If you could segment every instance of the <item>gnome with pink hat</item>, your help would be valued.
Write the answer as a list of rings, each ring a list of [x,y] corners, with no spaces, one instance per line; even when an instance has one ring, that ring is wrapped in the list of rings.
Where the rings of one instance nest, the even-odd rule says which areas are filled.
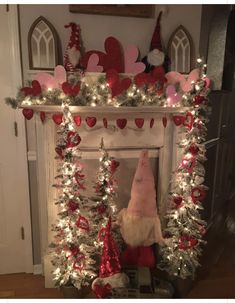
[[[155,260],[150,246],[155,243],[162,245],[165,243],[162,234],[160,221],[157,210],[156,201],[156,192],[154,178],[150,165],[147,150],[143,150],[140,155],[138,165],[133,180],[131,192],[131,198],[127,208],[122,209],[118,215],[117,223],[119,224],[122,237],[128,246],[127,250],[124,254],[124,263],[130,263],[129,261],[136,263],[135,265],[151,267],[155,266]],[[134,265],[133,263],[128,265]]]
[[[129,283],[129,279],[127,275],[121,271],[120,253],[114,239],[113,238],[111,228],[111,219],[110,217],[108,223],[104,230],[105,234],[104,235],[104,242],[103,251],[102,255],[101,260],[99,275],[92,283],[92,289],[96,295],[97,298],[104,298],[111,293],[112,288],[126,287]]]

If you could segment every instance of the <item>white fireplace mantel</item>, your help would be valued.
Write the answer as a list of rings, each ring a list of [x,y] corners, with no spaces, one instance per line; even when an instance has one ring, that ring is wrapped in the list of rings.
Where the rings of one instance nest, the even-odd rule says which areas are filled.
[[[173,121],[172,116],[187,112],[188,108],[176,107],[172,108],[151,106],[135,107],[120,107],[116,108],[109,106],[100,107],[70,106],[70,110],[72,114],[81,115],[82,123],[77,129],[82,139],[80,146],[83,159],[99,159],[99,153],[98,149],[101,137],[104,138],[105,146],[110,152],[111,156],[123,158],[138,158],[141,149],[148,148],[150,157],[159,157],[159,166],[157,180],[158,205],[161,218],[163,218],[166,210],[166,204],[168,192],[170,188],[170,179],[180,157],[180,151],[177,144],[178,140],[178,130]],[[56,190],[53,186],[57,168],[57,163],[55,156],[56,131],[57,127],[50,116],[54,113],[58,113],[62,111],[61,106],[25,105],[21,108],[28,108],[32,109],[36,112],[44,111],[46,114],[46,121],[42,123],[39,115],[36,115],[37,163],[38,193],[40,220],[40,234],[42,262],[44,266],[44,271],[46,287],[53,287],[52,274],[51,275],[52,267],[50,261],[50,255],[48,247],[52,239],[51,224],[54,223],[57,215],[57,210],[54,204],[57,194]],[[97,123],[93,128],[89,128],[84,121],[88,115],[94,115],[97,119]],[[124,117],[128,120],[127,126],[122,131],[116,127],[116,119]],[[138,129],[133,120],[140,117],[145,120],[143,129]],[[107,118],[109,127],[107,129],[103,127],[102,117]],[[149,128],[149,123],[152,118],[155,120],[153,128]],[[167,117],[167,126],[163,127],[162,118]]]

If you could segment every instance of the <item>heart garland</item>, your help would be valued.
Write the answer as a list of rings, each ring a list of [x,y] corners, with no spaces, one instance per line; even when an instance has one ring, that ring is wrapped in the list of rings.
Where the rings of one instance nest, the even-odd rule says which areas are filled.
[[[93,127],[95,126],[97,121],[96,117],[86,117],[85,122],[86,120],[87,125],[92,128]]]
[[[28,120],[32,119],[33,115],[34,115],[34,111],[31,109],[23,109],[22,112],[25,118]]]
[[[142,128],[144,124],[144,119],[142,118],[136,118],[135,121],[135,123],[138,128]]]
[[[117,126],[121,129],[124,129],[125,128],[127,123],[127,119],[117,119],[116,122]]]
[[[78,127],[81,125],[81,117],[77,115],[73,117],[73,119],[75,123]]]
[[[162,120],[162,122],[165,129],[167,125],[167,117],[163,117]]]
[[[54,114],[53,113],[52,118],[55,123],[55,124],[60,125],[62,123],[63,119],[63,115],[59,113],[60,114]]]
[[[46,117],[45,112],[41,111],[40,114],[40,118],[42,123],[44,123]]]

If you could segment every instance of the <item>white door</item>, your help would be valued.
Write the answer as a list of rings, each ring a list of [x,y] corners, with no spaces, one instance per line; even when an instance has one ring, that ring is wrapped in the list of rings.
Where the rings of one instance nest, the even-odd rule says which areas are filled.
[[[32,272],[32,248],[30,215],[29,192],[26,149],[25,128],[24,121],[22,114],[5,105],[4,98],[7,96],[14,96],[17,88],[21,85],[21,71],[19,45],[17,5],[9,5],[9,11],[6,10],[6,5],[1,4],[0,7],[0,100],[0,274],[8,273],[27,272]],[[18,136],[15,132],[15,124],[18,128]]]

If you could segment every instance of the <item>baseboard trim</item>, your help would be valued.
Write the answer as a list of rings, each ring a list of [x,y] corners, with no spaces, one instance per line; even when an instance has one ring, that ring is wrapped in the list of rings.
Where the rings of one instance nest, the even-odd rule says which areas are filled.
[[[42,274],[43,270],[42,272],[42,264],[36,264],[34,265],[33,266],[33,273],[34,275],[38,275]]]

